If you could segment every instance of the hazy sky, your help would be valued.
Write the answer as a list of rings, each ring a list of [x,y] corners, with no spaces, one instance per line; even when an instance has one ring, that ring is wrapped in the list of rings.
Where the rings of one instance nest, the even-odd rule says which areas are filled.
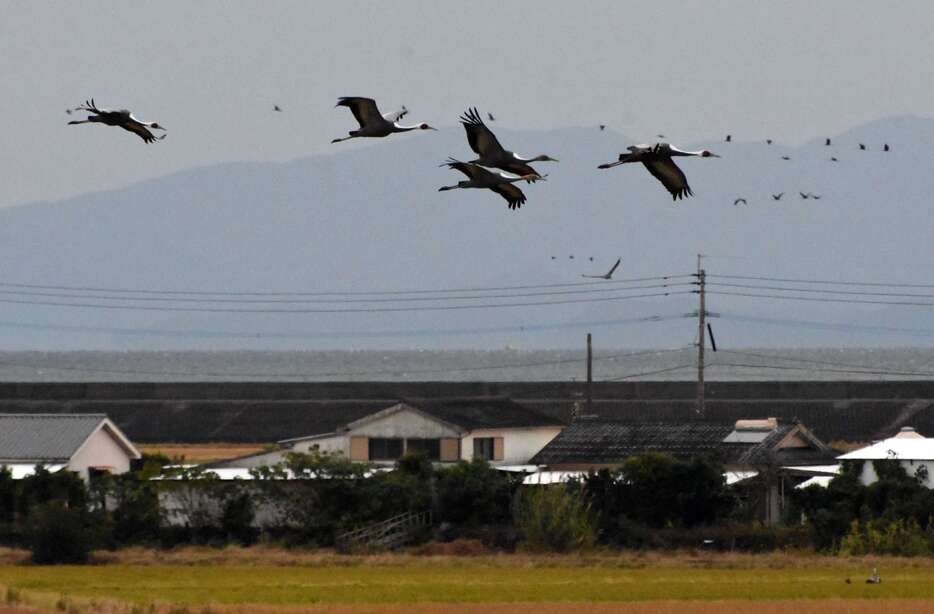
[[[255,2],[44,3],[0,2],[0,85],[5,109],[0,154],[0,207],[108,189],[182,169],[232,160],[284,160],[361,144],[328,144],[355,126],[348,111],[332,107],[338,95],[375,96],[387,112],[403,103],[412,110],[411,119],[451,128],[467,104],[494,112],[500,125],[523,129],[606,124],[639,140],[663,131],[673,142],[686,143],[733,133],[736,140],[770,137],[790,143],[836,133],[866,121],[896,114],[930,115],[934,105],[934,83],[928,75],[934,54],[934,14],[930,1],[888,3],[872,2],[587,2]],[[65,109],[93,96],[101,106],[130,107],[138,117],[167,125],[169,138],[151,147],[123,131],[95,126],[66,126]],[[274,115],[272,105],[280,104],[286,112]]]

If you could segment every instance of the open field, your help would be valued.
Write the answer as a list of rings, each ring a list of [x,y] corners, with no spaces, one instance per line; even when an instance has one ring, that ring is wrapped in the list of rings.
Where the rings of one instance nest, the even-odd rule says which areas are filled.
[[[785,612],[906,612],[934,612],[934,559],[845,559],[804,555],[602,554],[579,556],[484,555],[475,557],[392,555],[345,557],[326,552],[288,551],[273,548],[231,549],[188,548],[175,551],[130,550],[118,553],[99,553],[97,565],[45,567],[23,564],[24,552],[0,551],[0,585],[22,591],[30,605],[49,607],[63,594],[75,604],[94,604],[93,611],[126,611],[132,604],[185,605],[193,612],[264,612],[295,611],[357,614],[365,612],[526,612],[540,614],[555,612],[617,612],[660,613],[689,611],[718,613],[747,612],[754,607],[758,614]],[[883,579],[882,585],[866,585],[864,580],[872,566],[878,566]]]
[[[216,444],[145,444],[137,446],[141,452],[149,454],[163,454],[171,459],[182,457],[188,462],[197,463],[205,463],[234,458],[260,452],[265,448],[261,445],[245,444],[232,444],[218,443]]]

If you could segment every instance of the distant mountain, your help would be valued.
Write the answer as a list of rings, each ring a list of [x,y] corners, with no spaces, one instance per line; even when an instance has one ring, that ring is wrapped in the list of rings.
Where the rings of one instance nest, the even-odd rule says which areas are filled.
[[[500,139],[518,152],[551,154],[562,162],[537,165],[548,181],[523,187],[529,203],[512,212],[498,195],[480,190],[436,191],[463,177],[439,165],[448,156],[471,159],[462,129],[402,135],[351,150],[335,144],[332,154],[278,164],[234,163],[194,169],[112,191],[0,210],[0,252],[3,283],[119,288],[248,291],[352,291],[481,287],[578,282],[582,273],[603,273],[620,256],[619,278],[693,273],[698,252],[709,256],[703,263],[711,277],[708,309],[723,316],[711,320],[722,346],[930,345],[934,336],[934,309],[758,299],[713,294],[751,291],[714,282],[781,286],[779,282],[717,279],[715,274],[915,282],[934,279],[927,266],[934,256],[930,196],[934,191],[930,143],[934,142],[934,120],[903,116],[878,121],[832,137],[833,147],[824,147],[822,137],[796,149],[757,142],[676,143],[685,147],[714,149],[723,158],[681,160],[696,197],[675,203],[640,164],[597,171],[633,141],[609,130],[579,128],[519,133],[495,126]],[[633,300],[460,311],[306,314],[242,314],[99,310],[0,302],[4,349],[237,349],[578,347],[588,329],[604,347],[673,347],[692,343],[697,328],[693,318],[676,318],[697,309],[695,294]],[[1,286],[0,300],[63,301],[61,297],[11,294],[25,289]],[[528,301],[606,296],[606,294],[533,296]],[[822,194],[821,200],[801,200],[798,191]],[[333,308],[367,307],[358,303],[332,303]],[[840,327],[814,326],[815,322],[841,323]],[[906,291],[934,295],[934,289]],[[749,206],[731,204],[742,196]],[[769,195],[785,192],[779,203]]]

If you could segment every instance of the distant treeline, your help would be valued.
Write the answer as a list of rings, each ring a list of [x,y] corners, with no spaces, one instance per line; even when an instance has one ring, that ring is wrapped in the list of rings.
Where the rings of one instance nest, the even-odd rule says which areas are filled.
[[[521,475],[495,470],[483,461],[463,462],[438,469],[420,455],[402,457],[393,471],[382,471],[332,455],[292,453],[284,464],[255,471],[252,480],[223,481],[204,469],[173,467],[165,457],[151,457],[136,471],[117,476],[97,475],[87,485],[73,473],[38,470],[26,479],[14,480],[7,469],[0,470],[0,544],[31,548],[36,563],[86,563],[91,549],[140,545],[170,547],[182,544],[252,544],[262,540],[294,547],[333,547],[339,534],[410,512],[431,512],[433,523],[412,533],[412,541],[477,539],[494,549],[563,552],[597,547],[651,549],[692,548],[755,551],[793,548],[835,553],[934,554],[934,492],[922,486],[921,476],[909,476],[893,461],[875,461],[879,481],[867,487],[858,482],[859,464],[847,464],[827,489],[815,486],[792,492],[783,526],[767,527],[752,521],[750,490],[726,486],[721,465],[708,459],[679,460],[655,453],[632,457],[617,470],[601,470],[569,483],[546,486],[522,485]]]

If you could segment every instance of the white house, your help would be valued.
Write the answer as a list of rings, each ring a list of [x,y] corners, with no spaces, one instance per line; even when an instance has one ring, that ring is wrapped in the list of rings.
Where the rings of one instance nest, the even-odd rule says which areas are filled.
[[[113,422],[102,414],[0,414],[0,466],[7,466],[18,479],[31,474],[37,464],[51,471],[65,469],[78,473],[85,481],[93,471],[104,471],[115,474],[129,471],[131,460],[140,458],[140,453]]]
[[[422,451],[433,461],[442,463],[478,458],[503,466],[524,464],[565,428],[560,421],[502,397],[408,399],[339,426],[328,432],[314,433],[279,441],[280,450],[215,463],[214,467],[255,467],[274,464],[283,460],[288,452],[309,452],[313,450],[340,454],[352,460],[377,464],[392,464],[407,452]]]
[[[934,438],[925,438],[910,427],[903,427],[897,435],[838,457],[839,461],[863,461],[859,480],[865,485],[871,484],[879,479],[872,461],[881,460],[897,461],[909,475],[923,478],[922,483],[929,488],[934,488]]]

